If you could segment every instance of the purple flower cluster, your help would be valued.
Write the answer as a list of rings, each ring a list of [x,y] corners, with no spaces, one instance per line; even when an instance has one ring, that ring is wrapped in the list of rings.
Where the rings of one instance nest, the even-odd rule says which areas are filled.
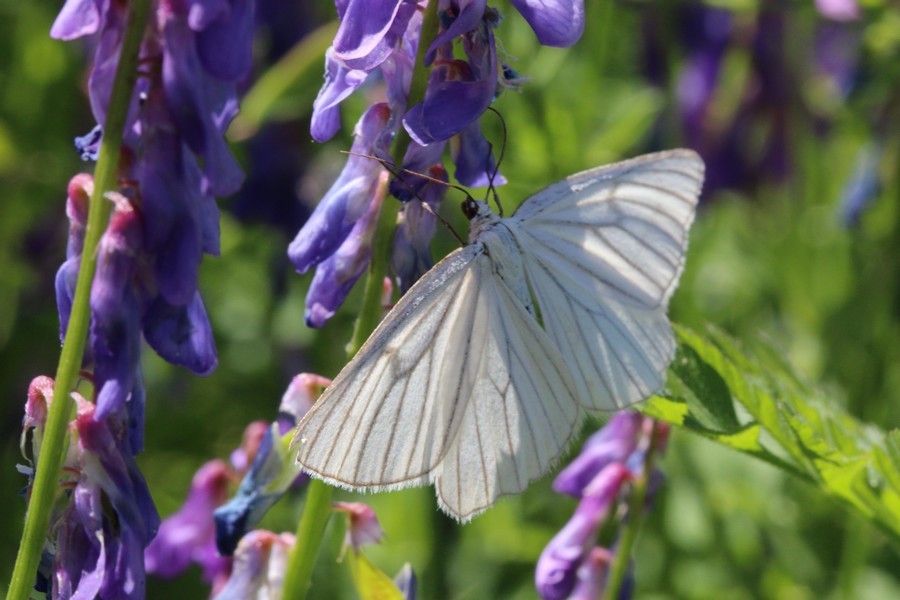
[[[555,490],[579,499],[579,503],[571,519],[549,543],[542,553],[536,567],[535,582],[538,593],[546,600],[579,599],[584,600],[602,597],[606,585],[608,573],[615,551],[597,545],[600,528],[612,517],[620,513],[622,490],[629,482],[644,475],[644,466],[649,450],[657,453],[664,449],[669,430],[667,426],[635,413],[622,412],[613,417],[608,424],[587,440],[579,456],[558,475],[553,485]],[[630,598],[632,584],[630,574],[619,592],[619,598]],[[650,494],[658,485],[659,473],[650,473]]]
[[[792,169],[792,132],[799,122],[790,107],[809,103],[809,99],[799,92],[807,87],[823,87],[823,104],[838,104],[854,86],[860,50],[860,31],[849,22],[859,14],[855,0],[817,0],[816,4],[822,16],[808,42],[811,53],[802,64],[791,60],[789,38],[791,9],[772,3],[761,8],[754,22],[739,18],[730,10],[701,3],[681,3],[664,18],[660,13],[649,10],[644,12],[645,52],[645,70],[650,81],[666,88],[672,75],[685,145],[699,151],[708,166],[704,190],[707,197],[719,189],[752,189],[767,181],[784,181]],[[738,50],[744,50],[750,58],[745,80],[738,85],[722,86],[726,58]],[[828,122],[828,110],[808,105],[804,116],[812,115],[809,125],[822,129]],[[668,73],[670,48],[661,41],[670,39],[684,57],[680,72]]]
[[[36,589],[49,592],[53,598],[144,598],[145,573],[142,552],[158,530],[159,519],[148,490],[130,450],[128,414],[120,412],[98,419],[96,405],[73,392],[78,414],[70,425],[69,451],[63,467],[63,484],[61,492],[67,500],[51,518],[50,538],[45,553],[49,568],[40,570]],[[39,454],[48,408],[52,400],[52,379],[38,376],[29,388],[23,434],[23,450],[30,444],[30,453],[36,463]]]
[[[403,168],[444,181],[448,180],[442,157],[449,143],[457,181],[466,186],[500,185],[504,180],[496,174],[490,145],[481,133],[480,118],[503,87],[513,85],[511,70],[500,62],[493,33],[500,15],[483,0],[436,0],[440,27],[424,55],[428,76],[423,99],[409,107],[411,81],[414,75],[425,5],[414,0],[336,0],[340,27],[326,56],[325,81],[314,104],[310,134],[318,142],[330,140],[341,127],[339,104],[357,89],[376,78],[383,81],[386,101],[373,104],[357,122],[352,152],[389,160],[389,147],[402,127],[411,140],[403,160]],[[317,271],[307,297],[306,321],[317,328],[333,315],[369,262],[374,221],[385,193],[385,170],[377,161],[361,156],[351,156],[342,173],[289,247],[289,256],[298,272],[304,273],[315,266]],[[391,266],[403,292],[432,264],[428,246],[435,229],[433,211],[446,191],[446,187],[413,175],[401,175],[390,185],[391,194],[403,202]],[[583,0],[512,0],[544,45],[569,46],[578,40],[584,28]],[[458,42],[462,52],[456,53],[453,45]]]

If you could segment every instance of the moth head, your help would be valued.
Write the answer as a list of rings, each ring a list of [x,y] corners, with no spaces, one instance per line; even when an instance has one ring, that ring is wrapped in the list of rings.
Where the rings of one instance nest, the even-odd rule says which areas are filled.
[[[477,201],[470,196],[462,202],[461,207],[463,212],[467,219],[471,221],[478,217],[484,217],[494,213],[485,202]]]

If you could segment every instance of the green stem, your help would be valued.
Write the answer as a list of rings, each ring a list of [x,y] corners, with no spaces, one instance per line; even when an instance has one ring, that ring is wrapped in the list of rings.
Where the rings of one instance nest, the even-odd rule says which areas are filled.
[[[647,434],[649,438],[649,445],[646,452],[642,472],[633,485],[629,500],[627,518],[615,549],[615,553],[607,581],[607,585],[603,595],[604,600],[614,600],[618,597],[628,571],[632,550],[638,534],[646,500],[650,478],[654,466],[657,438],[657,424],[654,419],[652,428]]]
[[[332,488],[318,480],[311,480],[308,488],[306,501],[296,534],[296,541],[288,563],[281,597],[288,600],[305,598],[317,553],[329,517]],[[354,356],[381,320],[383,283],[389,264],[391,248],[397,222],[397,212],[385,208],[386,200],[379,211],[370,264],[365,284],[361,309],[356,321],[351,341],[347,347],[348,360]],[[407,105],[412,107],[424,99],[430,70],[424,64],[425,53],[438,33],[437,1],[431,1],[426,7]],[[392,153],[395,164],[400,165],[409,143],[408,136],[401,127],[397,134]]]
[[[150,0],[132,0],[104,129],[100,152],[94,178],[94,188],[89,205],[89,213],[74,301],[56,375],[54,391],[37,466],[22,537],[7,597],[11,600],[27,599],[35,581],[35,575],[45,542],[51,513],[59,486],[59,474],[67,443],[66,431],[71,409],[68,399],[81,368],[90,317],[90,290],[96,268],[96,249],[109,217],[110,203],[104,200],[104,193],[117,188],[120,149],[127,115],[136,79],[140,47],[150,8]]]

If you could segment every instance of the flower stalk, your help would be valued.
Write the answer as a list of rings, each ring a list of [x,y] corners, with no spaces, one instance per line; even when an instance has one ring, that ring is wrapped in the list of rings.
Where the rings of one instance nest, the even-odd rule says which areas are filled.
[[[84,245],[74,301],[57,370],[53,397],[57,400],[49,405],[49,413],[20,545],[7,598],[11,600],[28,599],[46,538],[51,512],[58,489],[58,476],[66,449],[66,432],[73,405],[67,400],[81,368],[90,319],[90,293],[97,262],[96,249],[112,210],[104,195],[117,187],[120,151],[129,104],[138,75],[139,52],[150,9],[150,0],[132,0],[119,61],[117,68],[94,179],[94,188],[90,203]]]
[[[659,436],[657,432],[659,425],[655,420],[650,420],[652,425],[647,435],[649,441],[640,475],[634,480],[628,502],[628,513],[618,541],[609,573],[603,600],[616,600],[625,581],[628,570],[633,547],[636,540],[648,495],[649,484],[655,461]]]
[[[315,478],[310,483],[302,516],[298,525],[295,544],[290,556],[285,577],[282,597],[286,600],[300,599],[306,596],[316,556],[331,510],[332,487]],[[362,304],[347,351],[348,360],[352,359],[381,320],[383,281],[387,271],[391,253],[391,243],[394,238],[397,222],[397,212],[381,203],[372,250],[372,256],[365,284]],[[425,66],[424,56],[438,32],[439,22],[437,11],[438,2],[429,2],[425,10],[407,106],[414,106],[424,98],[430,70]],[[401,165],[411,138],[402,127],[398,131],[392,150],[395,165]]]

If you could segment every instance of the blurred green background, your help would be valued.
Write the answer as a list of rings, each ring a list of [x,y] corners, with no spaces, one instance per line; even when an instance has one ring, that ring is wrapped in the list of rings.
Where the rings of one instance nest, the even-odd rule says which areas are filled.
[[[586,35],[572,50],[542,48],[511,4],[498,5],[505,17],[497,33],[505,60],[530,81],[520,91],[506,90],[494,104],[505,120],[509,136],[502,171],[510,182],[499,193],[508,206],[567,174],[646,151],[691,144],[707,154],[711,181],[691,236],[687,267],[672,306],[672,319],[698,328],[711,322],[740,338],[769,337],[804,377],[857,417],[887,430],[900,425],[900,7],[888,1],[863,1],[861,19],[841,23],[822,17],[811,0],[790,2],[612,2],[588,0]],[[148,405],[146,450],[138,459],[162,516],[178,510],[195,469],[211,458],[229,456],[251,420],[271,420],[290,377],[305,370],[333,377],[342,365],[359,291],[324,329],[312,332],[303,323],[303,300],[309,277],[293,274],[284,251],[299,222],[341,168],[351,126],[378,87],[359,93],[344,105],[345,132],[328,144],[316,145],[307,136],[310,106],[321,81],[323,37],[304,36],[334,15],[330,2],[259,0],[258,79],[296,43],[293,65],[279,73],[280,86],[251,90],[244,119],[233,127],[234,149],[249,173],[246,192],[222,202],[222,257],[204,262],[200,280],[219,345],[219,370],[203,380],[145,353]],[[819,492],[776,469],[678,429],[662,464],[668,479],[640,535],[635,558],[638,598],[900,598],[900,558],[896,544]],[[89,168],[75,154],[70,140],[94,126],[85,95],[86,46],[53,41],[46,36],[58,6],[4,1],[0,6],[0,391],[0,466],[0,591],[11,573],[24,512],[17,440],[28,382],[34,375],[53,375],[59,351],[53,277],[66,252],[65,188],[71,175]],[[437,511],[431,488],[370,496],[388,538],[366,554],[391,575],[411,561],[425,598],[534,598],[533,567],[542,548],[571,515],[575,501],[552,493],[549,476],[461,528]],[[341,532],[334,519],[313,580],[313,598],[353,597],[346,566],[335,563]],[[148,598],[199,598],[209,593],[196,568],[174,582],[150,578]],[[720,67],[700,114],[689,112],[692,67],[708,65],[709,53]],[[303,502],[300,492],[280,502],[261,525],[275,531],[293,531]],[[867,203],[854,223],[846,218],[855,172],[867,175]],[[433,247],[437,258],[454,247],[453,237],[440,230]],[[452,191],[442,211],[465,232]],[[502,140],[498,122],[488,115],[484,126],[495,146]]]

